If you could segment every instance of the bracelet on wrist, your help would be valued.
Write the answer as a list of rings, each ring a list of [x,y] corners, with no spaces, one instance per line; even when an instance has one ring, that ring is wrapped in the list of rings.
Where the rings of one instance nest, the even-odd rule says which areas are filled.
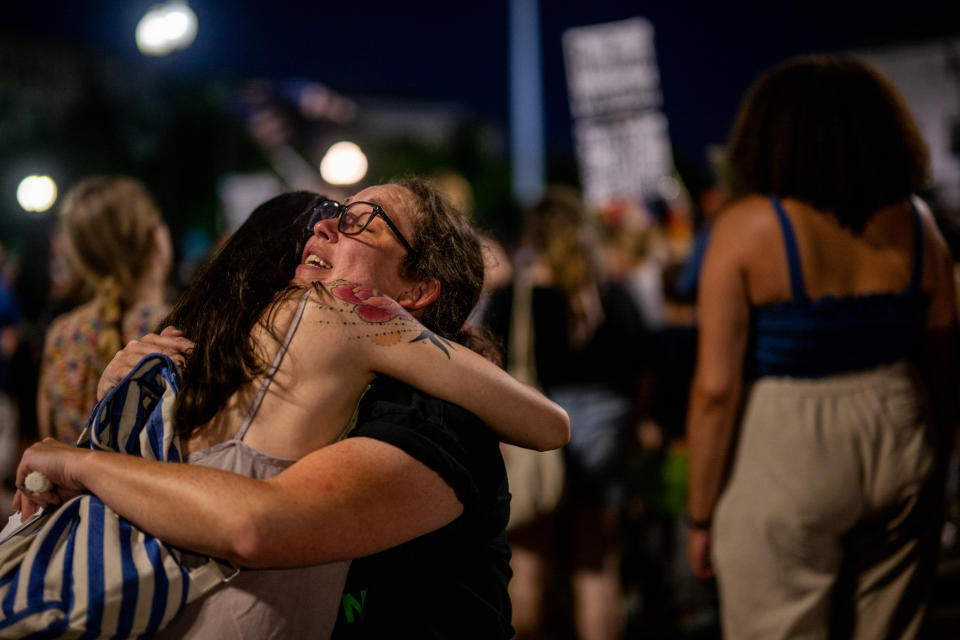
[[[712,525],[712,518],[697,519],[692,517],[688,512],[685,519],[690,529],[697,531],[702,531],[709,530]]]

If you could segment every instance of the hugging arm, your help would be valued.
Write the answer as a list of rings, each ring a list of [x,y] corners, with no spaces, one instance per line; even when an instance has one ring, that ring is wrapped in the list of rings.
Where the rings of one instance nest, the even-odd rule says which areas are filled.
[[[310,309],[298,332],[316,332],[316,337],[299,342],[325,351],[324,358],[329,358],[329,349],[342,349],[357,366],[398,379],[427,393],[458,405],[475,414],[506,442],[537,450],[548,450],[562,446],[569,441],[569,420],[564,410],[535,389],[516,380],[500,368],[464,346],[451,342],[429,331],[396,302],[370,288],[352,283],[341,282],[329,286],[317,306]],[[193,344],[178,331],[168,327],[161,335],[150,334],[128,344],[107,367],[101,379],[98,394],[101,398],[145,355],[159,351],[182,363],[183,354]],[[309,353],[301,353],[308,362],[314,357]]]
[[[366,437],[353,437],[312,452],[272,479],[259,480],[220,470],[193,465],[148,461],[135,456],[74,448],[49,439],[28,449],[18,468],[17,483],[20,487],[29,471],[38,470],[49,476],[65,497],[83,490],[94,493],[116,512],[140,528],[176,546],[224,558],[246,567],[283,567],[306,566],[359,557],[387,549],[444,526],[462,513],[463,507],[452,488],[436,472],[393,445]],[[20,492],[16,498],[26,520],[38,505]],[[56,502],[47,496],[31,496],[39,503]]]
[[[321,305],[329,304],[328,315],[341,325],[346,334],[340,345],[355,357],[362,358],[371,371],[395,378],[427,393],[462,407],[477,416],[503,440],[512,444],[538,450],[556,449],[569,441],[569,418],[564,410],[535,389],[516,380],[502,369],[466,347],[440,337],[425,327],[396,302],[372,289],[351,283],[341,282],[327,286],[329,294],[322,297]]]

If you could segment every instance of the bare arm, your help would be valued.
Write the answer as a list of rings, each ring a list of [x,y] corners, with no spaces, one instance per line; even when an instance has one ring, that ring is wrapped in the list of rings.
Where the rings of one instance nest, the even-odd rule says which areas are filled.
[[[444,339],[429,331],[394,301],[368,288],[341,282],[348,290],[328,287],[339,295],[325,294],[319,310],[300,326],[299,333],[317,331],[316,338],[298,341],[300,348],[324,350],[323,361],[330,361],[330,349],[340,349],[352,366],[394,377],[430,394],[458,405],[475,414],[505,441],[532,449],[547,450],[562,446],[569,441],[569,420],[565,411],[535,389],[516,380],[503,370],[467,348]],[[178,331],[168,327],[160,336],[150,334],[128,344],[106,368],[98,386],[98,397],[102,398],[144,356],[158,351],[182,362],[182,354],[194,345]],[[329,327],[332,323],[341,333],[332,341]],[[306,361],[322,361],[308,353],[298,353]]]
[[[743,269],[737,252],[739,231],[730,219],[720,219],[713,231],[702,272],[698,299],[699,339],[696,371],[691,392],[687,424],[687,438],[690,460],[690,482],[687,512],[692,520],[709,524],[723,484],[741,394],[743,362],[748,333],[749,306]],[[688,553],[695,573],[703,578],[712,574],[707,554],[708,530],[699,530],[693,535]]]
[[[958,377],[956,353],[957,343],[957,311],[956,288],[952,260],[946,244],[926,207],[920,202],[920,208],[924,213],[925,245],[928,249],[925,270],[925,279],[929,284],[930,297],[921,370],[931,396],[935,418],[944,440],[941,450],[946,453],[952,450],[951,444],[956,444],[958,426]]]
[[[78,449],[49,440],[27,449],[18,469],[17,482],[20,487],[29,471],[39,470],[49,477],[67,496],[83,490],[95,493],[112,509],[142,529],[174,545],[229,559],[247,567],[282,567],[305,566],[367,555],[392,547],[442,527],[460,515],[464,508],[449,485],[435,472],[391,444],[357,436],[312,452],[273,479],[257,480],[224,471],[192,465],[147,461],[134,456]],[[14,506],[22,508],[24,519],[32,515],[36,504],[20,493]],[[50,502],[49,495],[32,497],[42,503]]]
[[[345,338],[335,345],[313,341],[320,348],[327,349],[339,347],[348,351],[351,357],[362,358],[371,371],[396,378],[429,394],[458,405],[475,414],[505,441],[524,447],[540,450],[555,449],[569,441],[569,420],[565,411],[534,388],[519,382],[499,367],[467,348],[438,336],[427,329],[395,302],[371,289],[346,282],[327,286],[330,292],[320,303],[330,305],[331,314],[346,330]]]

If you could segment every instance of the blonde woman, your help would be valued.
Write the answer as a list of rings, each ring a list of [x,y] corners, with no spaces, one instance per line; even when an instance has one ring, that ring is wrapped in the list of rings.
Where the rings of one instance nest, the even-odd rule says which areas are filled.
[[[61,230],[69,263],[82,277],[93,294],[92,300],[54,320],[47,334],[43,356],[37,403],[38,425],[41,437],[51,436],[68,443],[76,442],[96,401],[96,388],[101,373],[112,357],[123,344],[152,330],[169,310],[164,301],[166,284],[172,260],[171,239],[158,207],[142,182],[125,176],[90,177],[75,185],[65,197],[60,213]]]

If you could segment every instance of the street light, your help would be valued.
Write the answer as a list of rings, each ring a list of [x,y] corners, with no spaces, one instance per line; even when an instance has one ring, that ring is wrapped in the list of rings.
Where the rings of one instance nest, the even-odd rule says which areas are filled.
[[[57,192],[56,184],[49,176],[41,175],[31,175],[26,177],[19,183],[16,194],[18,202],[25,211],[34,212],[42,212],[47,210],[56,202]]]
[[[165,4],[153,6],[137,24],[135,35],[138,48],[144,55],[157,56],[166,55],[174,51],[187,48],[195,39],[197,32],[197,16],[183,0],[172,0]]]
[[[368,166],[367,158],[356,143],[341,140],[330,147],[322,159],[320,165],[321,178],[329,184],[336,185],[349,185],[358,182],[365,176]]]

